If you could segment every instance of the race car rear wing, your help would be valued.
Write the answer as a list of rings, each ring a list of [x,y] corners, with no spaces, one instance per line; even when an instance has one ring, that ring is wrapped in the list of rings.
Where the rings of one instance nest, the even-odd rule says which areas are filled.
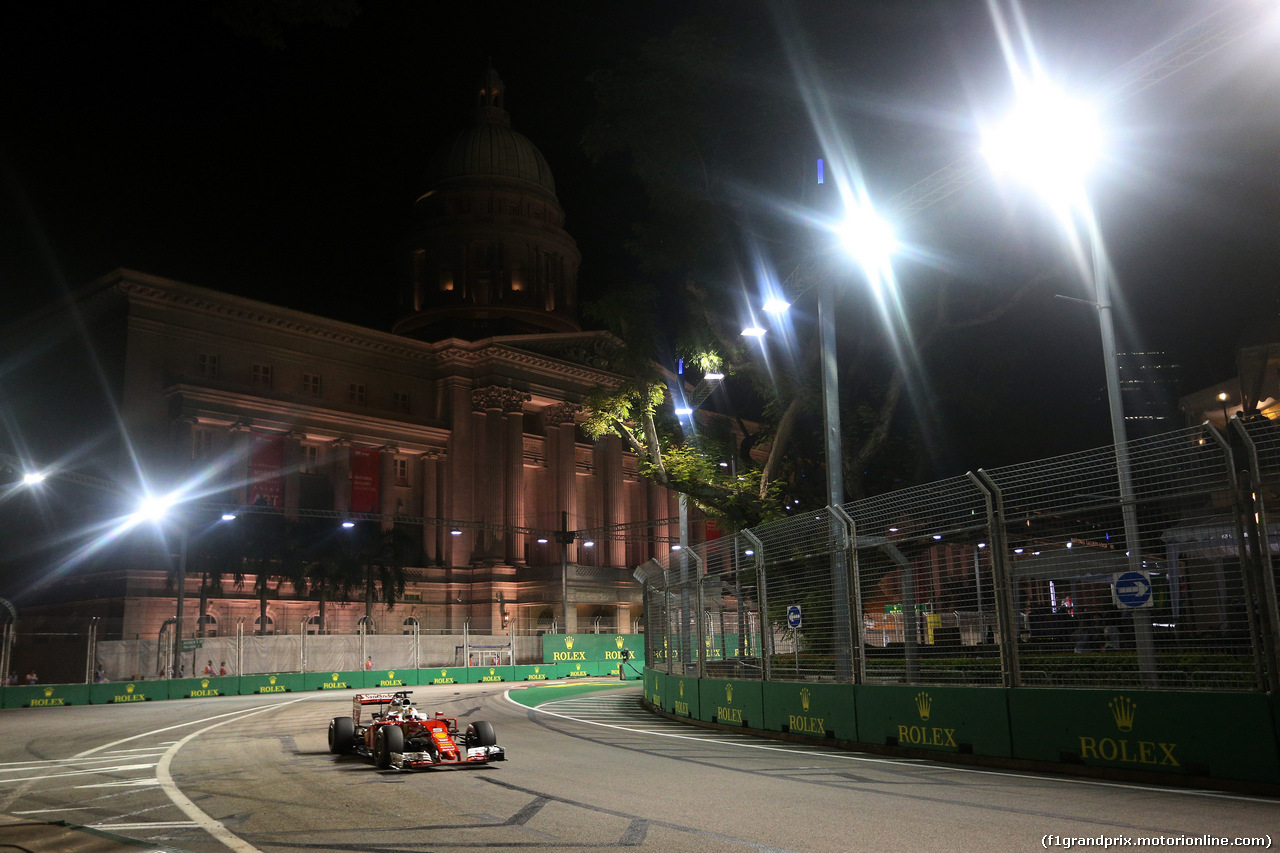
[[[390,705],[398,699],[412,695],[412,691],[402,690],[401,691],[389,692],[357,693],[353,698],[352,718],[358,725],[361,721],[361,708],[365,705]]]

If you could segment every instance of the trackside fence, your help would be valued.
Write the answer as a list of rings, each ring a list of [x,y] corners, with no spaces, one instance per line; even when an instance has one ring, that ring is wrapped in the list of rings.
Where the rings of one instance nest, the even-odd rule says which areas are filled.
[[[645,589],[645,639],[648,668],[670,675],[768,681],[1020,687],[1121,688],[1258,692],[1278,689],[1276,563],[1280,549],[1280,523],[1269,518],[1280,498],[1280,427],[1264,419],[1247,423],[1236,418],[1225,434],[1208,424],[1127,443],[1119,460],[1114,446],[970,474],[797,516],[674,552],[664,561],[652,560],[635,570]]]

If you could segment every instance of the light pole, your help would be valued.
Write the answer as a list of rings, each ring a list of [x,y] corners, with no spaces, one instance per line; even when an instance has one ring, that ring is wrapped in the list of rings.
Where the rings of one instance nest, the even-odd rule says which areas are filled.
[[[1226,429],[1229,421],[1227,406],[1228,394],[1225,392],[1221,392],[1217,395],[1220,402],[1224,419],[1224,429]]]
[[[1108,270],[1099,228],[1085,190],[1085,179],[1101,152],[1102,136],[1093,110],[1086,103],[1066,96],[1041,80],[1023,80],[1018,102],[1005,123],[984,138],[984,152],[995,168],[1009,171],[1039,191],[1055,209],[1065,226],[1074,231],[1076,220],[1082,220],[1089,247],[1104,366],[1128,566],[1129,572],[1142,572],[1140,540],[1120,389]],[[1145,686],[1156,686],[1157,680],[1151,620],[1137,607],[1132,614],[1140,673]]]

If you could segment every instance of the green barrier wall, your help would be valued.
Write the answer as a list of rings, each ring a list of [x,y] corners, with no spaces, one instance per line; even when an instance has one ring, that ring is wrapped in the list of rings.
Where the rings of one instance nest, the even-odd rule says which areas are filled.
[[[401,687],[409,687],[419,685],[419,669],[408,668],[401,670],[376,670],[365,672],[365,678],[364,687],[368,689],[393,689]]]
[[[168,681],[168,698],[173,699],[200,698],[239,694],[239,677],[204,677],[198,678],[172,679]]]
[[[544,663],[619,661],[622,656],[621,651],[624,647],[630,650],[634,659],[644,657],[644,635],[632,634],[544,634],[542,638]]]
[[[709,722],[717,722],[724,725],[763,728],[764,719],[762,683],[757,681],[741,681],[714,679],[702,679],[699,685],[699,719]]]
[[[440,685],[468,683],[468,667],[441,667],[443,668],[422,669],[418,670],[418,685]]]
[[[303,673],[275,673],[273,674],[258,674],[241,676],[239,690],[242,695],[295,692],[305,690],[304,683],[305,679]]]
[[[1280,695],[1124,690],[963,688],[959,687],[752,682],[670,675],[652,668],[644,673],[644,699],[666,712],[735,727],[741,725],[820,738],[1061,764],[1082,764],[1113,769],[1151,771],[1280,784]]]
[[[1005,757],[1012,757],[1012,751],[1005,691],[1000,688],[970,688],[926,686],[860,685],[854,688],[860,742]]]
[[[508,668],[512,671],[511,680],[516,681],[541,681],[557,678],[557,666],[552,664],[544,665],[520,665]]]
[[[680,716],[690,717],[696,719],[701,719],[698,678],[687,676],[667,675],[666,680],[666,690],[663,699],[663,709]]]
[[[662,696],[665,691],[666,674],[656,670],[644,669],[644,700],[662,708]]]
[[[806,735],[818,738],[833,738],[852,741],[858,740],[857,719],[853,687],[849,685],[768,682],[763,684],[764,729]]]
[[[1280,777],[1271,697],[1263,695],[1124,690],[1072,690],[1028,688],[1008,692],[1015,757],[1118,768],[1276,782]]]
[[[90,686],[89,701],[93,704],[118,704],[168,699],[169,694],[168,687],[165,681],[150,681],[141,680],[133,682],[116,682],[96,683]]]
[[[468,667],[468,683],[493,683],[510,681],[514,680],[514,666],[497,665],[484,667]]]
[[[557,664],[558,678],[579,678],[600,676],[603,662],[593,661],[584,662],[576,661],[572,663],[564,662]]]
[[[324,690],[362,688],[366,685],[366,676],[374,673],[367,673],[361,670],[347,671],[312,673],[303,673],[303,690]]]
[[[41,707],[53,707],[89,704],[90,684],[77,684],[75,685],[57,685],[9,686],[4,689],[4,708]]]

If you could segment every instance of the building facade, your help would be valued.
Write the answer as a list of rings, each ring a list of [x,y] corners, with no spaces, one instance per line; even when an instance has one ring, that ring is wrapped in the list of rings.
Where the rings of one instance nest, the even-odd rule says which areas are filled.
[[[331,603],[324,629],[399,632],[410,624],[428,630],[498,632],[504,627],[630,632],[640,616],[640,591],[630,567],[665,554],[675,535],[676,497],[644,479],[616,436],[589,441],[578,426],[588,390],[622,380],[609,366],[621,343],[605,332],[581,331],[577,311],[578,248],[566,230],[550,169],[535,145],[511,129],[502,82],[491,69],[481,79],[470,123],[433,156],[406,249],[399,318],[391,331],[379,331],[136,271],[118,270],[10,330],[4,345],[15,369],[4,381],[22,446],[10,450],[35,459],[79,460],[107,480],[156,490],[182,488],[192,509],[192,537],[225,506],[242,521],[255,515],[336,527],[345,520],[409,540],[408,583],[395,608],[376,605],[369,625],[363,605]],[[280,581],[260,585],[250,576],[213,590],[195,573],[187,578],[183,633],[320,629],[319,601]],[[173,615],[177,597],[163,575],[178,549],[171,536],[160,554],[97,558],[104,584],[73,582],[76,612],[113,613],[123,636],[155,636]],[[579,534],[563,547],[554,534],[563,527]],[[268,622],[259,622],[265,597]]]

